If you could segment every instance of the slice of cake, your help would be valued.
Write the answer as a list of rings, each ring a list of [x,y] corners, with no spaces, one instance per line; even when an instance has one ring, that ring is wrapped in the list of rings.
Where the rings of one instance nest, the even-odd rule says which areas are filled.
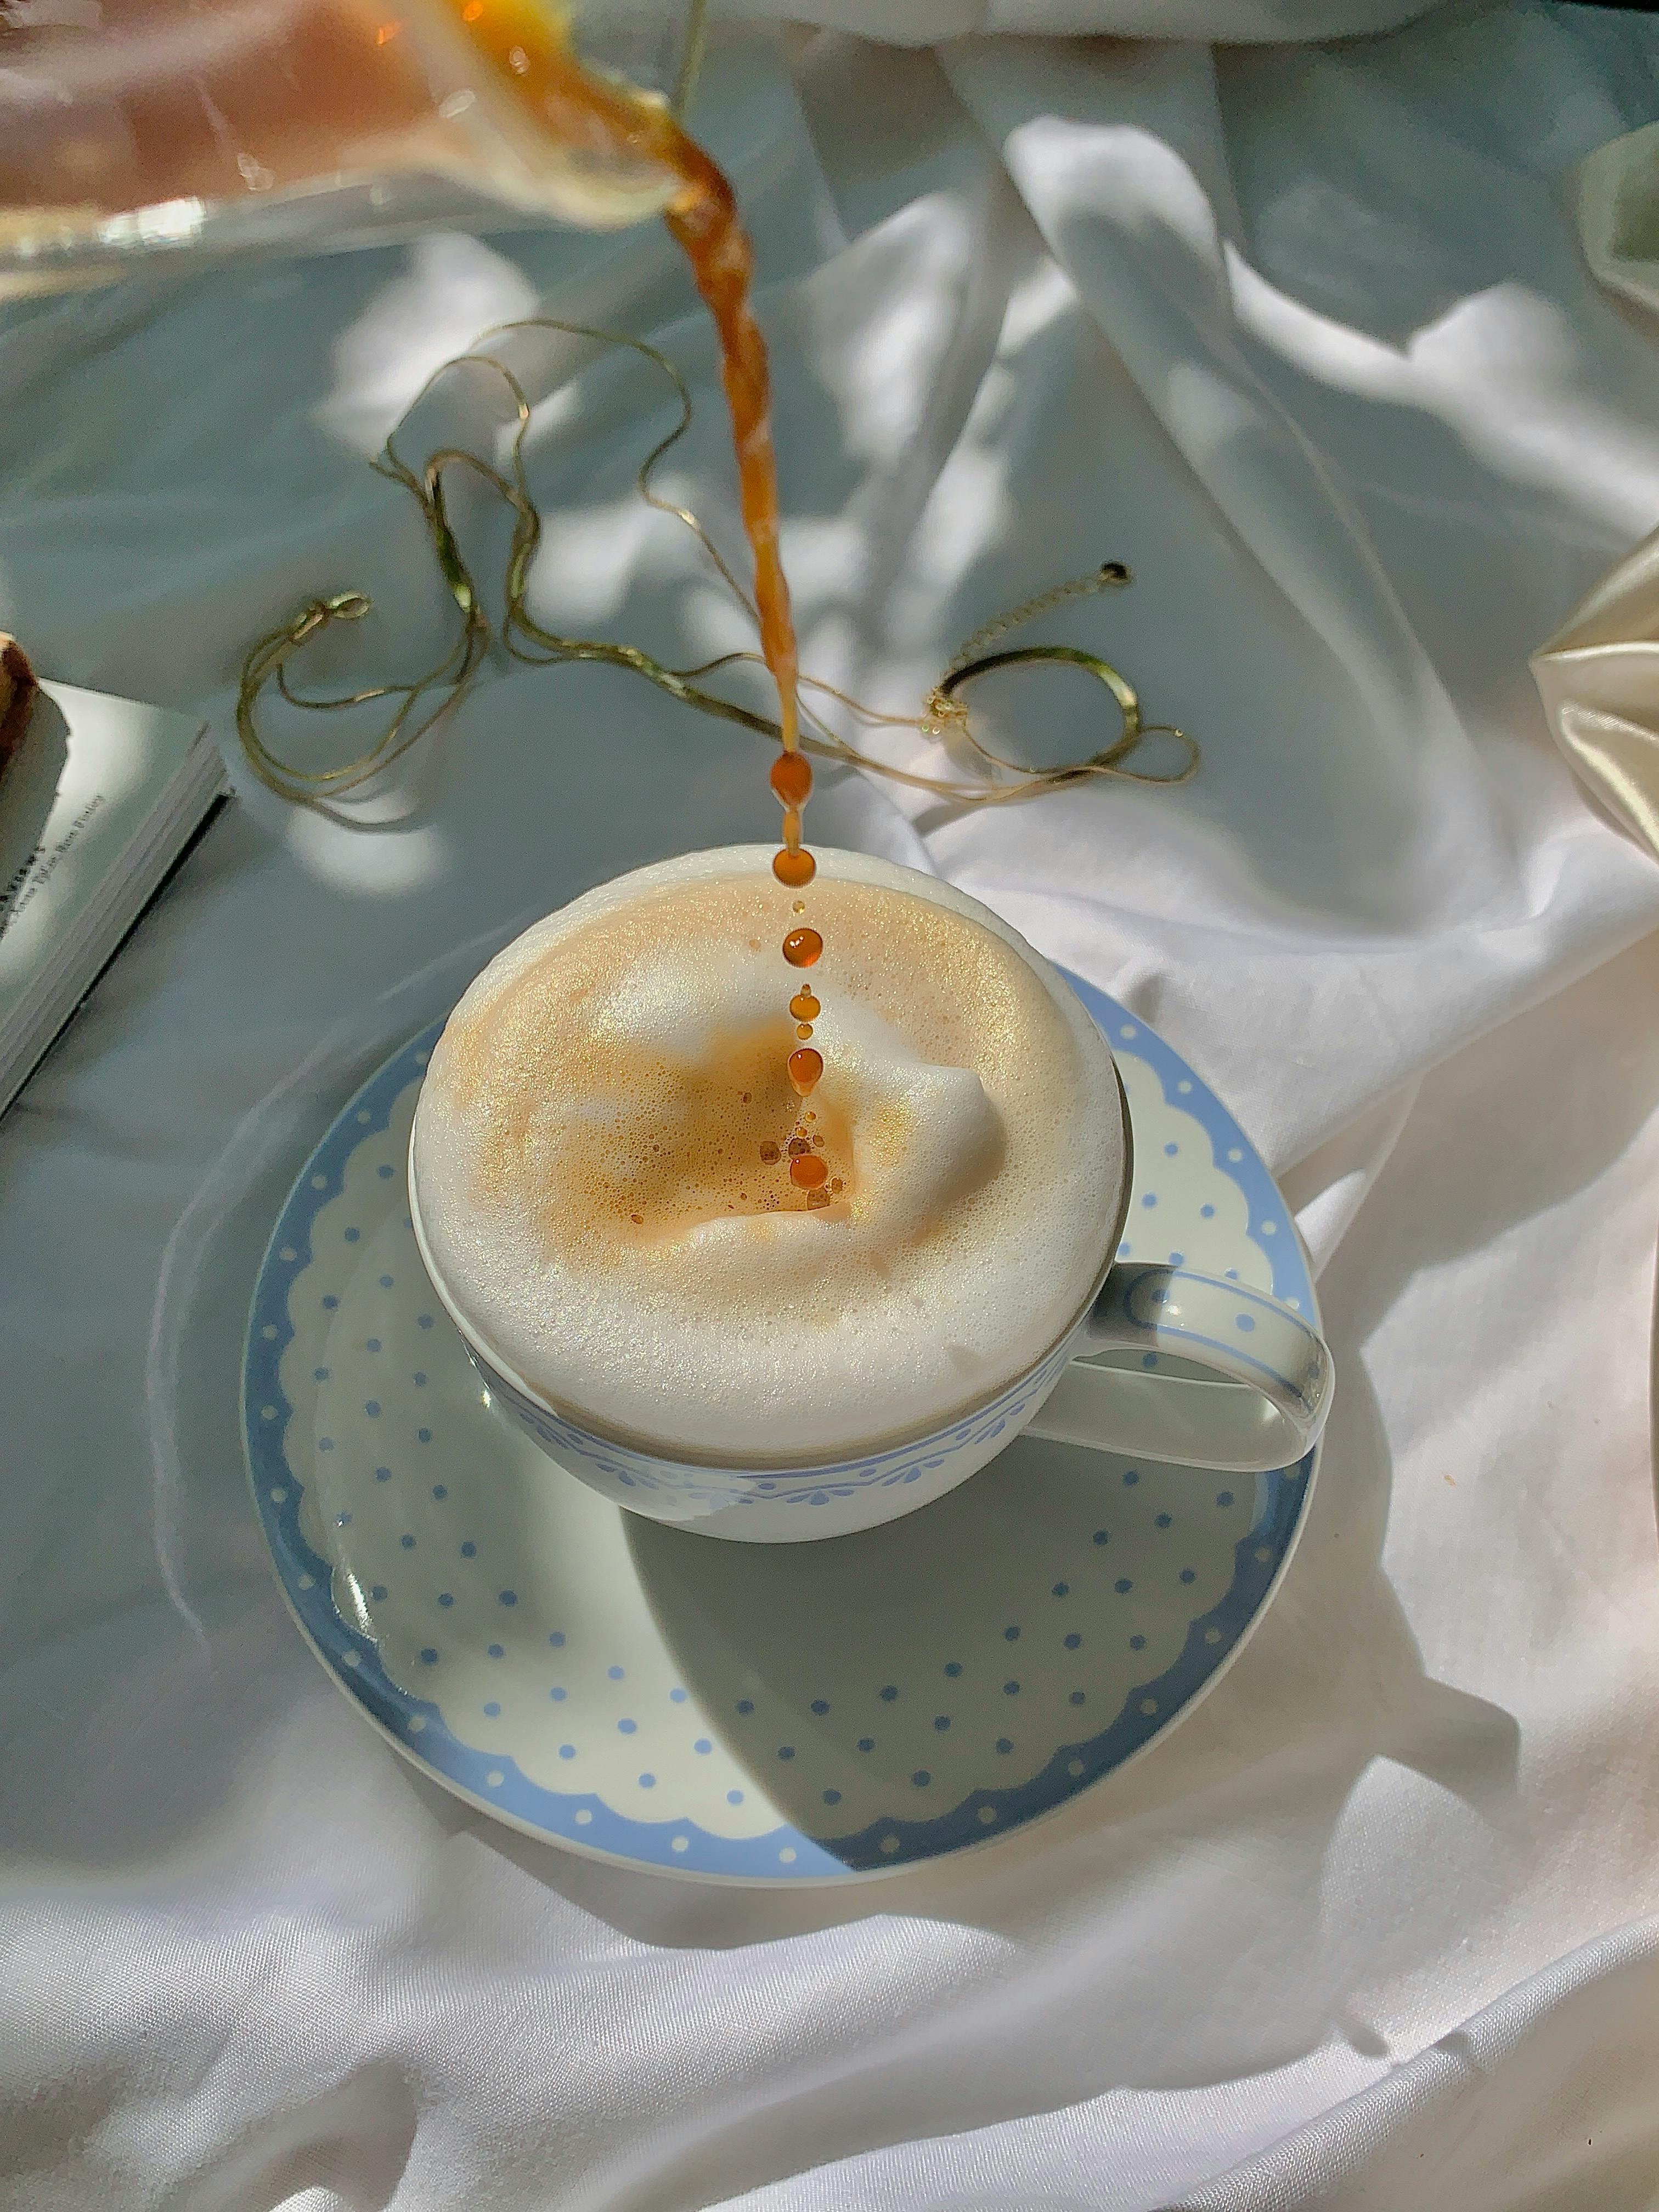
[[[0,783],[3,783],[8,770],[23,745],[39,685],[30,664],[20,644],[11,635],[0,632]]]

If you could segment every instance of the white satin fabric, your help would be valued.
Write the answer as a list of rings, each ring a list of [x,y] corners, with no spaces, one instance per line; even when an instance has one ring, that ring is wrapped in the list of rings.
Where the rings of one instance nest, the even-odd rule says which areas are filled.
[[[1648,538],[1595,586],[1565,623],[1532,658],[1533,672],[1549,722],[1568,760],[1609,812],[1659,857],[1659,536]]]
[[[1659,538],[1656,533],[1615,566],[1532,658],[1534,679],[1558,742],[1588,787],[1619,820],[1659,856]],[[1650,125],[1598,148],[1584,163],[1578,178],[1577,215],[1584,256],[1599,281],[1625,306],[1633,322],[1650,337],[1659,337],[1659,125]]]
[[[1659,2171],[1659,1637],[1648,1377],[1659,1133],[1659,864],[1576,786],[1537,707],[1527,653],[1659,516],[1659,361],[1595,286],[1573,234],[1571,179],[1591,149],[1651,115],[1659,23],[1519,0],[1323,47],[973,39],[914,52],[804,33],[720,41],[701,120],[756,216],[806,665],[905,711],[988,615],[1111,556],[1133,564],[1133,589],[1054,615],[1040,634],[1097,647],[1205,749],[1202,776],[1178,793],[1103,787],[969,817],[856,776],[816,800],[816,832],[938,868],[1160,1026],[1227,1096],[1282,1176],[1315,1256],[1342,1383],[1308,1538],[1260,1635],[1205,1705],[1143,1761],[1048,1825],[975,1856],[842,1895],[758,1896],[613,1871],[532,1845],[422,1784],[358,1720],[302,1647],[275,1593],[243,1492],[234,1377],[251,1267],[288,1176],[361,1071],[447,999],[510,928],[606,874],[677,848],[765,834],[775,816],[754,745],[604,670],[514,674],[480,689],[375,834],[334,829],[256,794],[217,824],[0,1132],[0,1480],[3,1493],[0,2203],[24,2212],[455,2212],[1211,2208],[1211,2212],[1638,2212]],[[700,418],[669,476],[731,544],[733,517],[708,338],[663,239],[465,238],[14,310],[0,326],[0,613],[49,673],[216,712],[249,640],[316,590],[369,585],[381,617],[325,680],[425,665],[442,611],[423,537],[365,460],[431,368],[489,323],[535,310],[632,326],[686,363]],[[665,415],[645,370],[546,360],[532,471],[550,526],[536,592],[544,617],[691,658],[745,641],[689,539],[632,503],[631,471]],[[1095,700],[1055,671],[975,694],[1038,755],[1091,749]],[[477,434],[481,398],[429,418]],[[1231,23],[1297,28],[1289,4]]]

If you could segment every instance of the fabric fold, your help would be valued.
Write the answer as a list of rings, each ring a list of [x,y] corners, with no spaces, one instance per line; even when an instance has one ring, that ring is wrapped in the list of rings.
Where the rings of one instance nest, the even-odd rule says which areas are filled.
[[[1659,532],[1644,540],[1599,583],[1530,660],[1534,680],[1556,740],[1584,785],[1625,828],[1659,858]],[[1577,215],[1580,238],[1589,269],[1650,337],[1659,337],[1659,123],[1609,141],[1585,161],[1578,179]]]

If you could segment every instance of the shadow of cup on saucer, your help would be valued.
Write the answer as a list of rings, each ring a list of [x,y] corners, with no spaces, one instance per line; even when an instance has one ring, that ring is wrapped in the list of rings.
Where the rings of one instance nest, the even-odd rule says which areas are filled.
[[[1279,1555],[1260,1528],[1268,1482],[1126,1460],[1072,1445],[1022,1438],[966,1485],[915,1514],[848,1538],[794,1545],[734,1545],[626,1516],[636,1574],[664,1639],[729,1748],[786,1816],[850,1869],[903,1864],[1002,1832],[1070,1798],[1149,1740],[1236,1650],[1251,1615],[1234,1602],[1249,1566],[1267,1582]]]

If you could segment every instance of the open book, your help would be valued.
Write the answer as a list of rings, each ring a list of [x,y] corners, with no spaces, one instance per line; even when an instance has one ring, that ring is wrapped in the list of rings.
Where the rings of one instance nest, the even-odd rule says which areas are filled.
[[[225,790],[222,763],[204,725],[185,715],[63,684],[45,682],[33,695],[25,730],[9,751],[0,779],[0,1113],[8,1106],[88,993]]]

